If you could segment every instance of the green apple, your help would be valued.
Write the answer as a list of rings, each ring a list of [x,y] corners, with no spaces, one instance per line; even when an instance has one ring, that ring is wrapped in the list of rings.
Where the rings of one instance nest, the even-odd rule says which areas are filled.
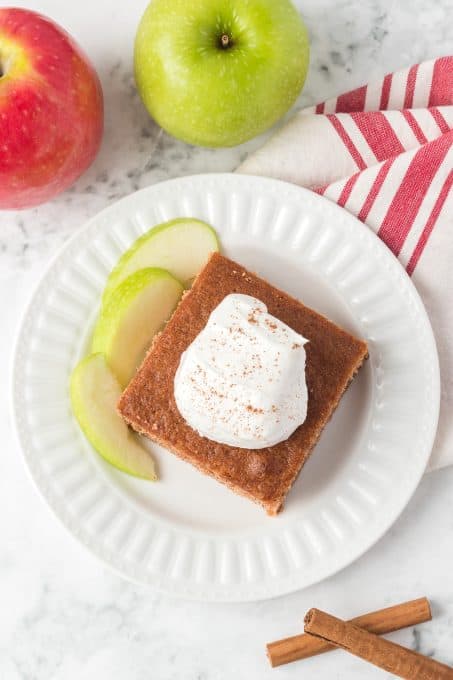
[[[157,479],[154,462],[148,451],[143,448],[116,411],[116,406],[121,394],[121,387],[109,368],[103,354],[93,354],[82,360],[73,371],[70,380],[70,394],[73,412],[83,432],[96,451],[106,460],[115,467],[134,476],[154,481]]]
[[[123,255],[109,276],[103,295],[103,304],[105,305],[110,295],[124,279],[140,269],[148,267],[157,267],[165,269],[186,286],[199,272],[207,261],[211,253],[219,251],[219,243],[215,232],[212,227],[203,221],[192,218],[179,218],[156,226],[139,238],[135,242]]]
[[[127,385],[141,362],[154,336],[159,332],[174,310],[183,292],[183,288],[180,282],[163,269],[153,268],[145,268],[137,271],[122,282],[109,297],[102,309],[95,328],[91,352],[104,354],[108,364],[123,387]]]
[[[290,0],[152,0],[139,25],[135,45],[135,76],[139,92],[149,112],[167,132],[189,143],[210,147],[232,146],[243,142],[266,130],[282,116],[294,103],[304,83],[308,67],[309,49],[307,31],[300,16]]]

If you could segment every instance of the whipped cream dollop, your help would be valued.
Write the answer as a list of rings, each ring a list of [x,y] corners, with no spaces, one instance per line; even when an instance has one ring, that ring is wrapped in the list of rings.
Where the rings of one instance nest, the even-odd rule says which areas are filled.
[[[240,294],[230,294],[213,310],[205,327],[182,355],[174,380],[174,394],[178,410],[189,425],[201,435],[219,443],[250,449],[258,449],[272,446],[287,439],[306,418],[308,400],[305,373],[306,354],[304,347],[307,340],[281,321],[268,313],[266,305],[256,298]]]

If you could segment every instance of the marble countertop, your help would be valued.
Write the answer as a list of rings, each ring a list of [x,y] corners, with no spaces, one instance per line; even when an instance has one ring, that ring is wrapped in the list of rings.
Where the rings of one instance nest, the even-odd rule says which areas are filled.
[[[27,477],[13,434],[9,416],[9,367],[13,340],[23,304],[51,256],[86,219],[124,195],[162,179],[201,172],[232,170],[263,138],[231,150],[195,149],[168,137],[147,117],[133,86],[131,53],[134,31],[147,0],[79,2],[16,0],[14,4],[42,11],[61,23],[76,37],[94,61],[103,82],[106,102],[106,129],[103,147],[94,165],[74,187],[52,203],[30,211],[0,213],[0,301],[3,317],[0,339],[0,430],[2,445],[0,485],[0,679],[5,680],[180,680],[263,680],[267,678],[370,678],[386,677],[383,672],[338,652],[271,671],[264,655],[264,642],[300,632],[304,611],[314,605],[345,617],[427,594],[433,600],[434,621],[393,635],[392,639],[453,665],[453,468],[427,475],[403,514],[386,536],[356,563],[323,583],[292,595],[265,602],[236,605],[204,604],[174,600],[125,582],[98,563],[67,534],[42,503]],[[312,60],[308,81],[298,106],[318,101],[397,68],[447,53],[451,46],[452,0],[411,0],[298,0],[311,32]]]

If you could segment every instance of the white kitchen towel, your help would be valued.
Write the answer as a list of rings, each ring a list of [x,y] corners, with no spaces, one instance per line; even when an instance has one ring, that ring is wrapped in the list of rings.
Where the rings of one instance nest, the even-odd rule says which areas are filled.
[[[430,462],[431,469],[453,464],[453,204],[451,188],[453,183],[453,55],[422,63],[384,77],[381,81],[361,87],[299,112],[258,151],[252,155],[238,168],[238,172],[279,178],[314,190],[340,205],[360,219],[384,241],[412,277],[427,309],[435,334],[439,353],[442,387],[440,420],[436,441]]]

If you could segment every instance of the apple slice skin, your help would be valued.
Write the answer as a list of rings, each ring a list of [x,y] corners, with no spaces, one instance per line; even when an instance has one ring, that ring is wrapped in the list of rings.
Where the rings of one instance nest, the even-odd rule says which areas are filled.
[[[70,395],[73,412],[84,434],[93,447],[105,460],[118,469],[136,477],[153,481],[157,479],[154,462],[150,454],[140,444],[115,409],[121,394],[121,388],[102,354],[92,354],[82,360],[72,372],[70,380]]]
[[[107,303],[109,297],[122,281],[139,269],[150,267],[157,267],[165,269],[183,284],[187,284],[203,267],[211,253],[219,251],[219,242],[215,231],[209,224],[195,218],[181,217],[161,224],[154,227],[136,240],[132,245],[121,257],[109,276],[103,294],[103,306]]]
[[[153,338],[168,320],[178,303],[184,290],[180,282],[165,270],[157,268],[145,268],[137,271],[122,282],[107,299],[107,303],[103,306],[94,331],[91,351],[95,353],[103,353],[108,364],[122,386],[126,386],[140,364]]]

